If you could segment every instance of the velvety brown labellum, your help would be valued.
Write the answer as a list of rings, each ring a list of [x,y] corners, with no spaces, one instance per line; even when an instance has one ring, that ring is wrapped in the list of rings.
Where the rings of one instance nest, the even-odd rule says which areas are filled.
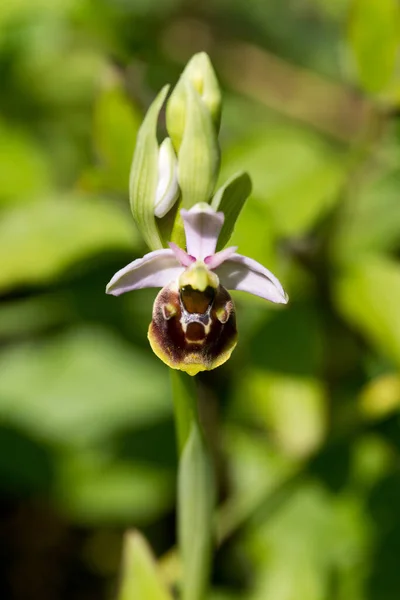
[[[153,318],[149,328],[149,340],[153,350],[166,364],[172,368],[183,370],[193,376],[200,371],[213,369],[222,364],[229,358],[236,344],[237,336],[235,312],[234,304],[227,290],[220,285],[215,289],[209,286],[203,293],[188,286],[179,289],[177,284],[173,283],[162,289],[157,296],[153,308]]]

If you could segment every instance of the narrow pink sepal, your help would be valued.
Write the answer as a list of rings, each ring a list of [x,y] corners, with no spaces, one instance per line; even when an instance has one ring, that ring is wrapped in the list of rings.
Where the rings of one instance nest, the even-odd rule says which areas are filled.
[[[232,256],[236,251],[238,247],[237,246],[233,246],[224,249],[216,253],[206,257],[204,260],[205,263],[211,270],[216,268],[221,265],[221,264]]]
[[[192,263],[196,261],[195,257],[189,254],[174,243],[172,242],[168,242],[168,244],[170,248],[174,254],[179,263],[183,266],[186,267],[190,266]]]

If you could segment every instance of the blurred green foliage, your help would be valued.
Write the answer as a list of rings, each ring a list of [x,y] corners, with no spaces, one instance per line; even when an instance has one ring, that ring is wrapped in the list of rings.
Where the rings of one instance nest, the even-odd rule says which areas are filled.
[[[245,294],[236,294],[240,341],[228,365],[201,377],[203,416],[217,462],[220,498],[217,521],[219,547],[213,569],[213,600],[397,600],[400,596],[400,371],[400,170],[399,75],[400,9],[396,0],[233,0],[213,0],[198,5],[180,0],[17,0],[0,6],[0,465],[2,550],[0,596],[10,600],[113,598],[115,593],[123,530],[131,526],[143,529],[159,557],[174,547],[176,455],[167,369],[152,355],[146,337],[154,293],[142,290],[117,299],[105,296],[103,288],[114,272],[146,250],[128,211],[128,177],[135,139],[144,113],[164,83],[174,83],[191,54],[205,49],[213,61],[224,91],[221,184],[239,170],[249,171],[254,188],[237,224],[232,243],[276,272],[292,300],[283,311]],[[141,538],[136,538],[138,559],[153,570],[149,551]],[[165,559],[160,562],[163,577],[174,581],[177,567]]]

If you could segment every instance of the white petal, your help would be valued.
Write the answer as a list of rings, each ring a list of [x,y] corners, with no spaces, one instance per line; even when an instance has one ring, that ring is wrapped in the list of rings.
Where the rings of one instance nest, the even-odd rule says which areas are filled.
[[[171,249],[161,249],[149,253],[129,264],[114,275],[107,286],[106,293],[118,296],[126,292],[138,289],[156,287],[163,287],[172,281],[178,278],[184,269],[177,260]]]
[[[224,222],[224,214],[221,212],[216,212],[208,205],[204,203],[200,203],[191,208],[189,211],[182,209],[181,214],[183,218],[186,237],[187,252],[198,260],[202,260],[206,257],[214,254],[216,248],[218,237]]]
[[[222,286],[230,290],[236,290],[245,291],[261,297],[273,302],[286,304],[288,301],[288,297],[279,281],[270,271],[254,260],[239,254],[234,254],[221,265],[215,271],[219,278]]]
[[[158,162],[158,181],[154,209],[155,215],[160,218],[166,215],[177,200],[179,193],[177,167],[177,159],[170,138],[165,138],[161,144],[159,149]]]

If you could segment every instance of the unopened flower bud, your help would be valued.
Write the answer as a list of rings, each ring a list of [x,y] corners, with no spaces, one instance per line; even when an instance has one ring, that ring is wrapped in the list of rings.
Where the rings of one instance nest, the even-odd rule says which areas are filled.
[[[198,53],[191,59],[182,74],[167,103],[166,120],[167,128],[178,157],[178,181],[182,199],[182,206],[188,209],[199,202],[209,202],[213,193],[219,170],[220,162],[220,153],[218,141],[218,132],[220,120],[221,104],[221,95],[217,80],[209,58],[205,53]]]
[[[166,215],[169,210],[173,207],[179,195],[179,191],[177,169],[177,159],[170,138],[165,138],[159,147],[158,162],[158,182],[156,192],[154,207],[154,212],[156,216],[160,218]]]
[[[194,56],[188,65],[188,76],[211,115],[217,134],[220,126],[221,114],[221,104],[222,102],[221,93],[217,78],[208,55],[202,51]]]
[[[202,52],[193,56],[185,68],[167,104],[167,110],[166,114],[168,131],[177,152],[181,145],[185,130],[188,108],[187,88],[186,83],[189,82],[197,92],[201,101],[210,116],[217,136],[219,130],[221,114],[221,93],[217,79],[210,60],[206,53]]]

